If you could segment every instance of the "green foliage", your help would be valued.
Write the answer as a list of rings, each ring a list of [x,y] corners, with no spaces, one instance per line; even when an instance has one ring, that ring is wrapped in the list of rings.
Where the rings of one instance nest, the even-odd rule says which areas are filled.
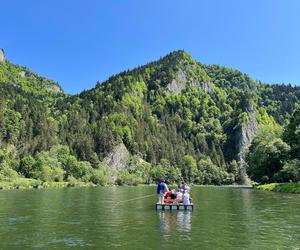
[[[237,177],[238,173],[238,164],[236,160],[234,160],[230,162],[227,167],[227,171],[228,173],[233,175],[235,179]]]
[[[5,166],[1,168],[0,173],[0,178],[6,180],[14,179],[18,177],[19,175],[16,171],[7,166]]]
[[[276,181],[281,182],[287,182],[291,181],[296,182],[300,181],[300,160],[296,159],[294,159],[289,161],[288,161],[278,173],[276,174],[275,179]]]
[[[32,173],[36,162],[34,158],[30,155],[26,156],[22,159],[20,163],[19,172],[26,177],[29,178],[31,174]]]
[[[247,161],[249,166],[248,171],[250,177],[259,182],[267,182],[274,181],[281,182],[292,181],[296,182],[300,180],[300,139],[299,135],[300,119],[300,109],[298,106],[294,112],[284,130],[282,135],[281,131],[278,127],[270,126],[269,127],[265,126],[261,130],[256,136],[250,148]]]
[[[190,155],[185,155],[187,156],[184,156],[182,164],[182,174],[185,181],[190,183],[194,182],[194,180],[197,175],[197,164],[195,159]]]
[[[37,95],[48,95],[55,94],[61,91],[60,86],[55,82],[39,76],[25,67],[13,64],[6,62],[8,63],[0,63],[0,83],[13,83],[15,88],[17,88],[26,93],[31,93]]]
[[[171,164],[168,160],[164,159],[161,159],[159,163],[157,165],[153,166],[151,171],[151,175],[153,182],[157,182],[161,180],[165,180],[167,182],[172,184],[177,183],[182,180],[181,175],[181,173],[180,169],[172,165]]]
[[[129,161],[128,164],[127,170],[129,174],[133,174],[138,180],[139,178],[139,183],[150,184],[152,181],[153,176],[151,174],[153,173],[151,164],[141,159],[140,157],[136,156],[132,156]]]
[[[37,187],[42,184],[40,180],[38,180],[27,178],[16,178],[8,180],[2,180],[0,177],[0,189],[11,188],[30,188]]]
[[[300,98],[300,88],[297,86],[293,86],[290,84],[275,84],[271,85],[261,85],[260,90],[261,90],[261,94],[259,102],[262,106],[264,106],[269,115],[275,118],[276,121],[280,124],[284,124],[288,120],[295,109],[296,105],[299,104]]]
[[[130,174],[127,169],[123,169],[119,171],[117,181],[116,179],[116,184],[121,185],[137,185],[144,182],[143,181],[142,178],[137,175],[132,173]]]
[[[256,188],[270,191],[280,192],[293,193],[300,193],[300,183],[270,183],[272,184],[268,184],[260,185]]]
[[[292,158],[296,158],[300,160],[300,106],[298,106],[295,110],[293,114],[289,120],[289,122],[286,127],[283,135],[283,139],[291,146],[291,156]]]
[[[250,145],[249,153],[247,157],[247,161],[249,166],[247,171],[251,179],[258,182],[267,182],[274,181],[274,176],[277,172],[281,170],[284,164],[285,160],[287,160],[288,153],[290,149],[289,145],[282,141],[280,137],[282,132],[280,127],[266,126],[262,126],[253,141],[251,147]]]
[[[5,151],[0,149],[0,180],[11,180],[16,178],[20,175],[12,168],[14,163],[13,162],[10,155]]]
[[[235,178],[234,174],[230,173],[229,175],[226,171],[219,168],[214,164],[213,163],[210,158],[206,158],[199,161],[198,165],[199,175],[197,179],[197,183],[202,184],[212,184],[216,185],[227,184],[231,184],[234,182]]]
[[[111,184],[112,176],[115,175],[112,170],[108,167],[103,166],[99,168],[94,170],[91,175],[90,180],[93,183],[98,185],[105,186]]]
[[[265,85],[236,70],[215,65],[204,65],[196,62],[185,52],[181,50],[170,53],[161,59],[111,77],[103,83],[97,83],[96,87],[73,96],[64,94],[57,83],[39,76],[26,68],[6,62],[0,64],[0,154],[0,178],[15,179],[19,175],[29,178],[36,178],[47,183],[68,181],[74,185],[78,182],[91,182],[101,185],[111,184],[115,180],[120,184],[152,183],[162,178],[172,183],[182,181],[215,184],[232,183],[237,179],[238,169],[236,162],[238,152],[236,148],[238,129],[249,119],[252,112],[260,125],[268,125],[276,127],[276,123],[283,124],[290,116],[300,98],[299,88],[288,85]],[[280,135],[276,137],[258,137],[250,151],[249,174],[262,179],[262,174],[272,179],[275,173],[283,169],[284,163],[288,161],[285,174],[293,178],[293,159],[299,157],[299,111],[296,111],[284,133],[283,141],[291,146],[290,159],[283,159],[288,150],[287,145],[282,142]],[[114,147],[122,141],[133,156],[130,160],[126,169],[118,171],[101,165],[101,161]],[[182,78],[182,90],[179,94],[169,89],[169,84]],[[252,164],[257,164],[257,170]]]

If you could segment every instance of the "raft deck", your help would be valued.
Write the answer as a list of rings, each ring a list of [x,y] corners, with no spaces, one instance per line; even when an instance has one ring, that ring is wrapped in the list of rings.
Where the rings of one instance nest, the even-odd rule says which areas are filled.
[[[194,207],[193,203],[189,204],[190,205],[176,204],[164,204],[156,203],[156,210],[164,210],[162,211],[167,210],[187,210],[192,211]]]

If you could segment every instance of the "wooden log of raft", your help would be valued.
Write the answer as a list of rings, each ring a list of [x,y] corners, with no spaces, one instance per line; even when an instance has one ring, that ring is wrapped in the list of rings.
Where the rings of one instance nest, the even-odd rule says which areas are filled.
[[[185,210],[192,211],[194,207],[193,203],[189,204],[190,205],[176,204],[163,204],[157,203],[156,206],[156,210],[164,210],[162,211],[169,210]]]

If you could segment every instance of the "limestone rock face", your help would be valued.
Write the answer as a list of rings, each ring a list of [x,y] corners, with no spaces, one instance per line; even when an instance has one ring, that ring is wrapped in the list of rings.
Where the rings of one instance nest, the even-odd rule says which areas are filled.
[[[245,155],[247,150],[251,144],[252,140],[253,140],[255,135],[258,128],[258,124],[252,105],[248,105],[250,106],[247,109],[248,117],[249,115],[249,120],[242,125],[238,132],[237,138],[237,142],[238,156],[238,160],[242,162],[246,161],[245,160]]]
[[[213,88],[211,83],[209,82],[206,82],[202,83],[202,84],[201,88],[206,92],[213,92]]]
[[[0,62],[5,62],[6,60],[5,54],[3,49],[1,47],[0,50]]]
[[[252,105],[249,105],[247,109],[247,113],[249,117],[249,120],[243,124],[242,125],[241,127],[237,129],[236,134],[236,144],[238,155],[237,153],[237,158],[239,165],[239,170],[238,168],[240,183],[243,184],[248,184],[250,183],[250,179],[248,177],[246,173],[246,164],[245,160],[247,151],[253,140],[258,129],[258,123]]]
[[[183,70],[179,69],[176,75],[176,78],[172,80],[172,82],[167,85],[167,87],[168,89],[176,94],[178,94],[187,87],[187,78],[186,74]]]
[[[188,80],[188,75],[184,70],[180,69],[177,72],[175,79],[173,79],[171,83],[168,84],[167,87],[170,91],[176,94],[180,94],[182,90],[186,89],[189,86],[195,86],[205,91],[206,92],[212,92],[213,90],[212,84],[209,82],[201,82],[197,79],[192,80]]]
[[[130,154],[126,147],[123,143],[121,143],[115,147],[109,155],[104,158],[103,162],[107,165],[118,169],[125,168],[127,165],[128,159],[129,161]]]

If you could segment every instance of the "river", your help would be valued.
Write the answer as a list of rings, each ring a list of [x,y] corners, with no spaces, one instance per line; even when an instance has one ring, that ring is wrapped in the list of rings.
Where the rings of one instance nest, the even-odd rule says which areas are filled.
[[[171,211],[159,212],[155,210],[156,197],[150,195],[154,193],[155,187],[113,187],[91,188],[73,188],[30,190],[9,190],[0,192],[0,249],[118,249],[248,249],[293,249],[300,248],[300,195],[269,192],[249,189],[225,187],[192,187],[192,197],[195,204],[194,211]]]

